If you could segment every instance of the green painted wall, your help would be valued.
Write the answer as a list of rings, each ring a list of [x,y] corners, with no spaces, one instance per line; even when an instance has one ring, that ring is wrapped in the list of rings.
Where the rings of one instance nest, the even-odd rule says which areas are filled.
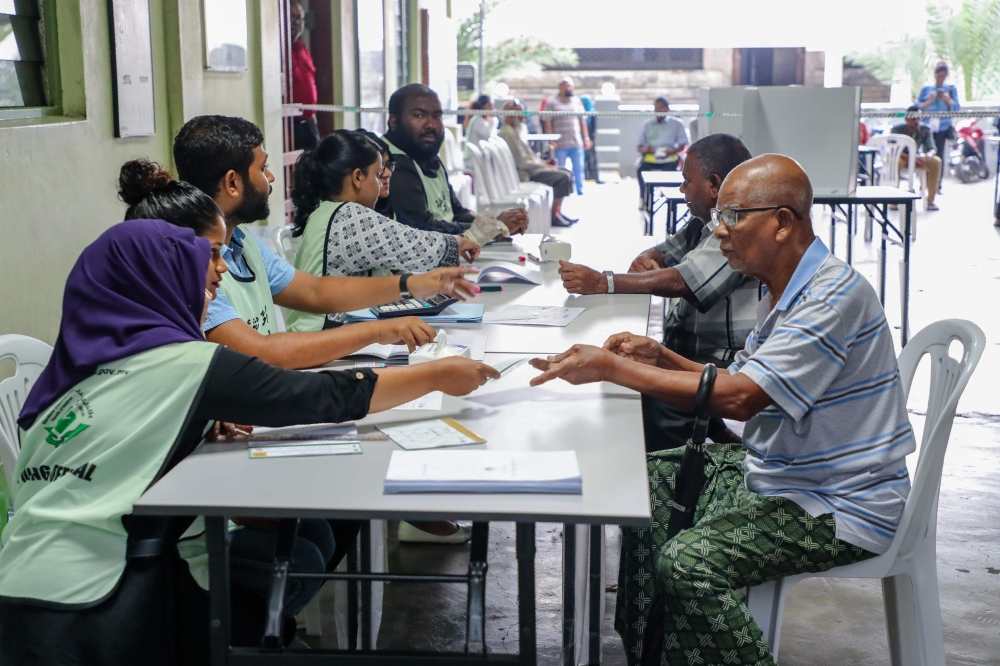
[[[280,80],[277,4],[274,0],[248,0],[249,72],[233,74],[207,73],[203,67],[200,3],[189,0],[150,0],[156,135],[142,138],[114,139],[107,6],[106,0],[81,0],[77,2],[56,2],[64,117],[24,121],[0,121],[0,334],[19,333],[53,343],[57,334],[65,279],[83,247],[122,218],[124,207],[115,197],[117,173],[123,162],[142,155],[171,168],[170,148],[173,135],[188,118],[205,113],[238,114],[262,125],[276,180],[271,202],[273,224],[282,223]]]

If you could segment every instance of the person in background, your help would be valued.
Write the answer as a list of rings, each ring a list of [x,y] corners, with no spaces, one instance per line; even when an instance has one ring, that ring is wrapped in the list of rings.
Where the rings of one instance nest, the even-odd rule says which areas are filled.
[[[728,367],[744,344],[755,323],[761,288],[759,281],[732,269],[720,249],[720,241],[712,233],[711,210],[716,204],[720,187],[732,170],[752,156],[739,137],[717,132],[691,144],[682,171],[684,179],[680,187],[693,218],[685,227],[662,243],[641,253],[632,263],[627,274],[606,274],[583,265],[561,262],[559,271],[568,292],[578,294],[641,293],[676,299],[663,321],[664,346],[686,358],[702,363],[713,363],[721,368]],[[683,446],[692,431],[694,420],[693,412],[643,394],[642,411],[647,452]],[[718,418],[710,421],[710,435],[714,441],[738,441]]]
[[[301,38],[304,33],[306,11],[300,2],[292,2],[290,7],[291,31],[293,36],[292,51],[292,102],[313,105],[318,101],[316,82],[316,69],[307,45]],[[320,137],[315,111],[305,110],[302,115],[294,120],[294,142],[296,150],[314,150],[319,143]]]
[[[423,274],[370,278],[342,277],[319,277],[296,270],[240,226],[269,217],[268,197],[273,176],[268,169],[262,131],[253,123],[241,118],[221,116],[199,116],[188,121],[175,138],[173,154],[181,178],[209,195],[222,210],[228,231],[223,255],[229,268],[216,299],[211,302],[205,328],[208,341],[223,344],[277,366],[295,369],[317,367],[351,353],[374,342],[393,344],[404,343],[413,348],[431,340],[436,332],[417,318],[409,317],[358,324],[320,332],[302,333],[279,333],[274,305],[317,314],[345,312],[400,300],[404,291],[421,298],[444,292],[468,299],[477,287],[464,279],[461,268],[443,268]]]
[[[583,103],[574,95],[574,80],[567,76],[560,81],[558,94],[550,97],[546,100],[544,110],[554,112],[569,112],[582,114],[578,116],[573,115],[545,118],[544,123],[546,133],[559,134],[559,139],[553,142],[557,166],[564,166],[568,158],[571,162],[577,194],[582,196],[585,176],[584,152],[593,146],[585,120]]]
[[[304,152],[295,164],[295,185],[290,196],[296,207],[292,235],[302,238],[295,260],[295,269],[317,276],[363,276],[378,268],[418,274],[443,266],[458,266],[461,256],[471,263],[479,253],[479,247],[464,237],[414,229],[384,217],[373,209],[379,197],[382,186],[381,173],[384,169],[379,147],[363,133],[342,129],[333,132],[322,140],[317,150]],[[319,331],[341,325],[343,317],[293,311],[287,321],[287,330],[293,332]]]
[[[916,103],[921,111],[938,112],[956,111],[961,108],[958,98],[958,91],[955,85],[945,83],[949,73],[949,65],[944,61],[940,61],[935,65],[934,72],[935,83],[923,86],[918,95]],[[937,156],[944,161],[946,140],[955,140],[955,134],[951,118],[932,118],[928,124],[933,134],[933,139]],[[939,180],[938,190],[939,194],[941,187]]]
[[[746,604],[744,588],[798,573],[824,571],[884,554],[892,543],[911,487],[905,457],[916,449],[889,327],[879,298],[866,278],[834,256],[813,233],[813,191],[808,177],[794,159],[767,153],[737,166],[725,179],[711,213],[720,247],[731,267],[760,280],[767,288],[754,329],[727,372],[719,372],[707,406],[712,416],[746,421],[743,443],[705,445],[705,481],[691,526],[668,540],[667,535],[683,448],[647,455],[652,520],[648,526],[623,528],[615,625],[629,663],[775,665],[764,637]],[[530,362],[544,372],[530,381],[534,387],[559,377],[573,384],[609,381],[688,410],[694,402],[704,368],[645,337],[623,333],[610,337],[603,349],[580,344],[561,354]],[[662,638],[662,654],[642,654],[649,631]],[[663,602],[663,613],[652,614],[654,598]]]
[[[660,96],[654,102],[654,109],[657,115],[644,123],[640,131],[637,149],[641,156],[641,161],[638,168],[639,172],[655,170],[662,171],[676,171],[679,163],[679,155],[687,146],[689,142],[684,123],[677,118],[665,115],[670,111],[668,98]]]
[[[508,209],[495,217],[488,211],[476,214],[462,206],[450,185],[447,172],[437,154],[445,140],[441,104],[437,94],[425,85],[413,83],[402,87],[389,96],[388,130],[383,137],[395,160],[394,183],[389,193],[392,215],[386,215],[414,228],[452,234],[461,234],[473,230],[469,238],[480,246],[493,239],[523,232],[527,229],[527,215],[523,209]]]
[[[592,139],[590,147],[585,150],[585,180],[592,180],[597,184],[604,184],[600,177],[596,148],[596,130],[597,116],[590,115],[585,117],[588,131],[588,136]],[[594,111],[595,107],[594,101],[590,95],[584,94],[579,96],[585,111],[590,112]]]
[[[907,168],[909,158],[915,159],[915,168],[927,170],[928,177],[925,207],[929,211],[936,211],[940,209],[935,203],[935,197],[938,192],[942,171],[942,159],[938,153],[932,139],[932,132],[930,127],[915,117],[907,117],[904,121],[893,126],[891,130],[892,134],[908,136],[915,141],[917,154],[913,156],[908,155],[908,151],[904,151],[900,158],[900,169]],[[907,109],[907,113],[919,113],[921,108],[917,105],[912,105]]]
[[[523,122],[523,116],[511,115],[505,116],[499,135],[507,144],[512,153],[519,177],[522,182],[532,181],[549,185],[553,190],[553,199],[551,225],[559,227],[568,227],[578,221],[564,216],[561,208],[563,199],[571,193],[573,184],[573,173],[565,169],[552,166],[538,158],[524,139],[519,129]],[[524,110],[524,105],[518,98],[504,104],[504,110]]]
[[[497,135],[497,118],[489,115],[471,115],[465,131],[465,146],[474,145],[479,148],[479,142],[488,140]],[[480,95],[472,104],[470,108],[474,110],[490,110],[494,109],[492,99],[487,95]],[[467,165],[471,163],[471,154],[466,146],[464,157]]]

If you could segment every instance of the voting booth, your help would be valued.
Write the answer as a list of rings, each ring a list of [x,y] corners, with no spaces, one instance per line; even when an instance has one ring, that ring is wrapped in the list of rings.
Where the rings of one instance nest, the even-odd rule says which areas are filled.
[[[848,196],[854,193],[857,180],[861,91],[859,87],[819,88],[774,86],[767,87],[702,88],[699,92],[699,109],[701,113],[712,113],[713,117],[701,117],[698,122],[699,136],[722,132],[739,135],[754,156],[769,153],[778,153],[790,156],[799,162],[809,176],[816,196]]]

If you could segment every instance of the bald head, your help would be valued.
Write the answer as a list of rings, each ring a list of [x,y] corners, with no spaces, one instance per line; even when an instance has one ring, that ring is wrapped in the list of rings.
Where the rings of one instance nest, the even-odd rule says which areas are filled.
[[[790,207],[808,222],[813,199],[813,190],[807,174],[795,160],[787,156],[776,154],[764,154],[746,161],[732,170],[722,185],[724,189],[740,191],[740,206],[745,207],[784,205]]]

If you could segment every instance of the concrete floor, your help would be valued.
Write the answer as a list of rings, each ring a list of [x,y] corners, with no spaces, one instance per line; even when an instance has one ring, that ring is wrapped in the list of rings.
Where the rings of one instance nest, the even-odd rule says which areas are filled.
[[[985,331],[989,345],[960,405],[952,433],[942,483],[938,527],[938,574],[948,664],[1000,664],[1000,459],[1000,408],[994,379],[1000,367],[1000,231],[991,226],[992,181],[964,186],[949,178],[939,202],[941,212],[918,214],[918,241],[913,245],[911,331],[916,331],[936,320],[953,317],[974,320]],[[782,666],[882,665],[889,662],[879,582],[814,578],[795,587],[788,596],[780,652]],[[461,650],[465,627],[465,591],[460,585],[390,585],[386,587],[384,616],[377,646],[382,649]],[[513,524],[491,525],[487,615],[488,649],[500,653],[517,651],[516,573]],[[559,664],[561,577],[561,525],[543,524],[537,528],[538,661],[545,664]],[[583,218],[578,227],[564,231],[567,238],[583,233],[641,233],[635,180],[600,186],[588,183],[585,197],[567,199],[566,213]],[[393,571],[465,573],[468,546],[401,545],[390,542],[390,566]],[[625,664],[621,643],[613,630],[614,594],[607,594],[603,664]],[[896,265],[902,252],[890,247],[887,313],[891,326],[900,322]],[[926,368],[922,368],[910,394],[911,421],[919,433],[927,390]],[[324,636],[306,638],[312,645],[333,647],[332,593],[328,585],[320,595],[324,611]],[[857,240],[854,265],[874,282],[876,268],[874,247]],[[617,580],[618,528],[608,526],[606,556],[608,581]],[[828,240],[829,219],[813,210],[818,235]],[[843,256],[843,226],[839,225],[839,255]]]

